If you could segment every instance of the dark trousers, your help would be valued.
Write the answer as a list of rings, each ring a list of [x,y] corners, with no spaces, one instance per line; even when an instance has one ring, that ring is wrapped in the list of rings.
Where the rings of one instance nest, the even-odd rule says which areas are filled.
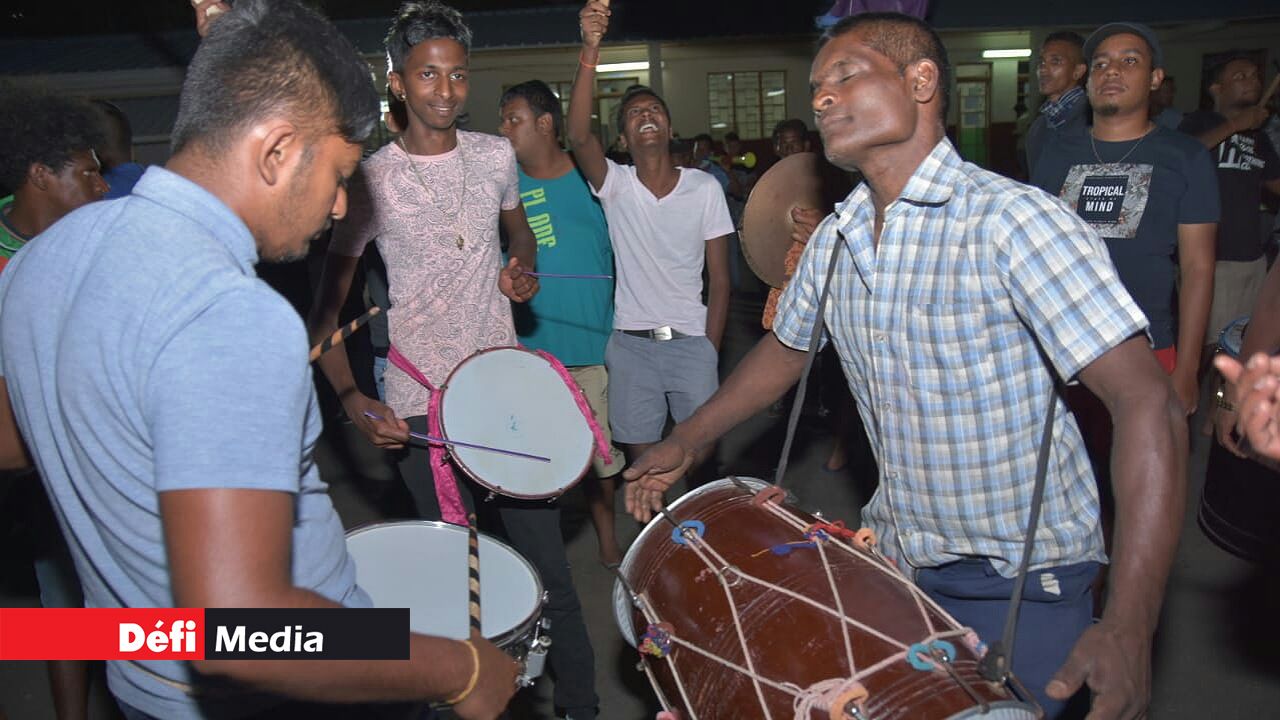
[[[348,720],[354,718],[369,720],[435,720],[440,717],[428,705],[399,703],[383,704],[327,704],[290,702],[241,719],[244,720]],[[155,716],[148,714],[117,699],[117,703],[126,720],[162,720]]]
[[[595,691],[594,656],[578,596],[573,581],[560,527],[560,510],[555,502],[518,500],[501,496],[485,501],[490,491],[471,480],[455,468],[463,503],[476,511],[481,529],[490,530],[500,525],[498,534],[509,540],[513,547],[532,564],[539,574],[548,597],[542,616],[550,620],[551,643],[548,660],[555,682],[553,702],[574,720],[595,718],[598,699]],[[398,461],[400,474],[414,499],[419,517],[436,521],[441,517],[426,447],[410,446],[403,451]],[[406,419],[413,432],[428,433],[426,417],[417,416]]]
[[[1079,637],[1092,623],[1092,600],[1090,586],[1100,567],[1098,563],[1089,562],[1029,572],[1021,603],[1012,661],[1012,671],[1041,705],[1049,719],[1062,716],[1069,703],[1050,700],[1045,693],[1045,686],[1065,661]],[[984,643],[993,643],[1001,638],[1014,581],[1000,576],[988,560],[974,558],[916,571],[918,585],[961,624],[974,630]],[[1046,573],[1053,579],[1045,582]]]

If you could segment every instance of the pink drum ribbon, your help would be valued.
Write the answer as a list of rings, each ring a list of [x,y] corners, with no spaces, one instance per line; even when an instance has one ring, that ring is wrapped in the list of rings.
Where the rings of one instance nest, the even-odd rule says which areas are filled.
[[[536,349],[524,348],[547,360],[571,392],[579,410],[587,422],[595,440],[597,453],[606,465],[612,465],[612,456],[609,445],[597,420],[581,388],[576,382],[562,363],[550,353]]]
[[[457,479],[447,458],[444,445],[432,443],[429,447],[430,466],[433,474],[433,483],[444,522],[461,526],[468,526],[467,515],[460,493]],[[428,390],[430,399],[427,417],[429,434],[438,437],[444,437],[440,411],[441,393],[416,367],[392,345],[388,353],[388,360]]]

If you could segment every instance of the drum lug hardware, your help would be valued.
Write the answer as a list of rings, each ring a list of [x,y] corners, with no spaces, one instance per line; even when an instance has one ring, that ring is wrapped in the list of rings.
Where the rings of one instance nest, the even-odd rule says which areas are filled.
[[[484,502],[488,503],[493,501],[496,497],[496,494],[492,491],[490,491],[485,498]]]
[[[980,696],[972,686],[961,677],[952,663],[952,659],[949,652],[935,643],[931,649],[931,655],[947,673],[980,707],[981,713],[985,715],[989,712],[990,707],[986,700]]]

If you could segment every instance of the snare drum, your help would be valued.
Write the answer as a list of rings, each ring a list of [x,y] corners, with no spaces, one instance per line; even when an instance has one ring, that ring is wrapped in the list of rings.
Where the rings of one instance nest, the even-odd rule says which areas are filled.
[[[843,529],[821,523],[786,500],[760,492],[771,487],[761,481],[732,478],[710,483],[683,496],[668,508],[670,519],[659,517],[648,524],[626,554],[614,593],[616,618],[623,635],[640,650],[644,668],[663,706],[687,720],[727,718],[773,718],[777,720],[845,720],[849,718],[955,719],[980,716],[994,719],[1033,720],[1038,708],[1018,700],[1005,686],[989,683],[978,674],[980,645],[972,632],[962,627],[870,546],[866,550]]]
[[[368,525],[351,530],[347,535],[347,548],[356,565],[357,584],[369,594],[376,608],[410,608],[410,629],[416,633],[459,640],[469,638],[468,589],[468,529],[450,524],[430,521],[402,521]],[[507,545],[483,533],[479,535],[479,557],[481,572],[481,631],[484,637],[526,663],[526,676],[537,677],[541,672],[548,642],[539,619],[544,601],[543,585],[531,564]]]
[[[548,360],[526,349],[506,347],[484,350],[464,360],[451,373],[441,393],[441,422],[444,435],[448,438],[549,457],[549,463],[464,447],[449,449],[458,466],[472,479],[495,493],[522,499],[547,499],[557,497],[573,486],[587,471],[595,438],[570,388]]]

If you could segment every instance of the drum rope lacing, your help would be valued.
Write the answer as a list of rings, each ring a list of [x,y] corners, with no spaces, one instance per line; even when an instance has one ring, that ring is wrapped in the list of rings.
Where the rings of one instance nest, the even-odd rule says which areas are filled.
[[[669,632],[665,637],[669,642],[750,678],[766,720],[773,720],[763,693],[764,686],[791,695],[796,720],[810,720],[812,711],[832,708],[850,701],[860,705],[867,695],[861,681],[891,665],[910,660],[912,651],[917,651],[913,665],[923,665],[947,674],[972,695],[971,691],[949,665],[952,658],[930,651],[948,638],[958,638],[978,653],[977,634],[965,627],[940,631],[929,610],[944,618],[949,617],[936,602],[902,575],[874,546],[874,538],[861,531],[855,533],[838,524],[823,523],[807,524],[770,501],[760,505],[787,524],[814,540],[836,604],[834,609],[818,601],[745,572],[730,563],[714,549],[696,529],[677,523],[665,508],[661,514],[683,534],[683,545],[692,551],[718,579],[725,593],[746,666],[742,665],[703,649]],[[743,580],[799,601],[840,620],[849,672],[848,677],[827,679],[804,688],[789,682],[774,680],[757,673],[732,590]],[[872,559],[870,566],[902,583],[914,600],[918,612],[929,632],[924,638],[914,642],[899,641],[870,626],[844,614],[843,605],[826,551],[827,543],[853,555],[864,554]],[[853,659],[851,626],[900,650],[860,670]],[[669,652],[658,656],[666,658],[673,678],[692,720],[698,720],[680,674]],[[644,593],[632,597],[651,627],[662,623]],[[847,542],[842,541],[840,532],[816,533],[815,529],[845,529]],[[672,707],[665,697],[659,697],[665,708]],[[646,665],[644,669],[652,683],[652,672]]]

